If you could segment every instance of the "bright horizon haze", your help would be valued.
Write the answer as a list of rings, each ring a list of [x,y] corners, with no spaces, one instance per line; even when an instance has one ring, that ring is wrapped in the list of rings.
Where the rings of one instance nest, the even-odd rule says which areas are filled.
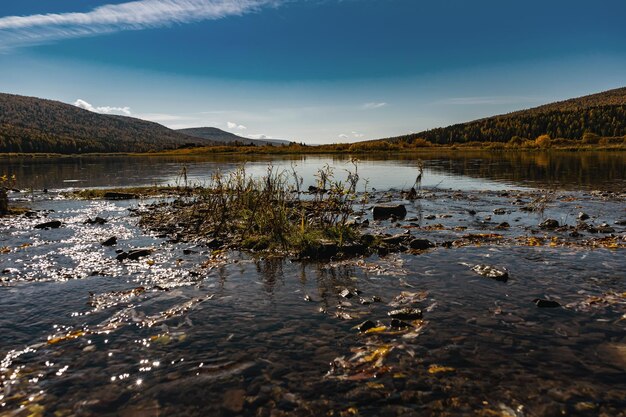
[[[578,0],[509,2],[452,0],[432,1],[404,0],[114,0],[23,0],[0,4],[0,91],[57,100],[101,113],[127,115],[157,122],[172,128],[213,126],[250,138],[274,138],[314,144],[368,140],[411,133],[626,86],[626,28],[622,21],[626,11],[624,0],[606,0],[593,4]]]

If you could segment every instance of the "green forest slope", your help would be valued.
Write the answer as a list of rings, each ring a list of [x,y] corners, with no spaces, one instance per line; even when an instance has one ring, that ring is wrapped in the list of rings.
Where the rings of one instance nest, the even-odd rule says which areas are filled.
[[[0,152],[49,153],[125,152],[141,152],[156,151],[194,145],[210,146],[217,144],[211,140],[189,136],[167,128],[159,124],[130,117],[98,114],[56,101],[0,93]]]
[[[541,135],[548,135],[552,138],[580,140],[585,133],[606,137],[620,137],[626,135],[626,87],[549,104],[530,109],[435,129],[408,135],[384,139],[389,142],[403,141],[410,143],[420,139],[439,144],[450,144],[472,142],[508,142],[513,138],[534,139]]]

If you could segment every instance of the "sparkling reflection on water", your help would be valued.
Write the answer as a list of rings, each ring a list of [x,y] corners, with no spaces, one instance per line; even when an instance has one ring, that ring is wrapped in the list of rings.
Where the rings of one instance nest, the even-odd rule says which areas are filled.
[[[37,218],[0,219],[0,257],[2,282],[0,302],[0,341],[2,386],[0,416],[175,415],[365,415],[369,416],[422,415],[619,415],[626,406],[625,260],[624,249],[506,245],[479,245],[448,249],[440,247],[419,255],[403,254],[333,263],[301,263],[290,260],[254,258],[240,254],[225,256],[193,243],[172,243],[139,230],[127,209],[149,202],[65,201],[35,192],[31,208],[42,211]],[[410,206],[409,212],[422,226],[442,224],[446,230],[410,231],[436,241],[452,239],[455,234],[487,232],[500,221],[511,222],[510,238],[526,235],[543,218],[540,214],[519,212],[500,191],[470,192],[461,197],[443,191]],[[595,225],[625,218],[623,199],[576,192],[559,192],[543,214],[573,225],[579,210],[589,213]],[[414,305],[424,310],[424,321],[416,334],[361,334],[353,327],[367,319],[388,324],[389,303],[402,293],[421,294]],[[499,190],[508,187],[502,178],[486,180],[447,170],[449,188]],[[511,276],[506,284],[478,276],[467,265],[486,264],[508,268]],[[341,358],[349,365],[376,354],[384,359],[374,378],[362,365],[344,368],[329,365]],[[115,261],[116,250],[152,246],[154,253],[136,261]],[[376,188],[401,188],[406,185],[381,174],[391,163],[378,164]],[[44,215],[64,222],[60,229],[35,230]],[[556,299],[563,308],[539,309],[531,301],[536,298]],[[398,227],[386,222],[373,226],[393,232],[403,231],[409,220]],[[161,181],[174,179],[177,163],[169,170],[161,168]],[[119,239],[116,247],[102,247],[99,242],[114,234]],[[108,219],[106,225],[87,225],[84,220],[98,216]],[[507,207],[509,213],[488,221],[495,207]],[[347,299],[340,295],[343,289],[359,289],[359,296]],[[400,177],[413,181],[414,169],[411,164]],[[614,226],[616,237],[625,235],[624,226]],[[426,177],[440,171],[434,164]],[[106,185],[93,177],[90,185]],[[467,213],[468,207],[478,212],[474,217]],[[427,214],[439,216],[426,221]]]

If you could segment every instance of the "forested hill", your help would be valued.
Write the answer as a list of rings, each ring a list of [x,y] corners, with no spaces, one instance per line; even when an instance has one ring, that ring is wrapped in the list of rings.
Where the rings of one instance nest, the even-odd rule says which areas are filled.
[[[544,105],[530,109],[435,129],[409,135],[385,139],[390,142],[402,141],[411,142],[421,138],[433,143],[444,144],[462,143],[474,141],[483,142],[508,142],[515,137],[532,140],[545,133],[554,139],[560,138],[578,140],[586,133],[591,133],[604,137],[620,137],[626,135],[626,87],[595,94]]]
[[[213,140],[213,141],[220,142],[225,145],[253,145],[257,146],[270,145],[289,145],[289,141],[274,139],[255,139],[245,138],[222,130],[214,127],[200,127],[198,128],[189,128],[176,130],[179,132],[190,136]]]
[[[182,146],[199,145],[208,146],[217,144],[210,140],[189,136],[167,128],[159,124],[130,117],[98,114],[56,101],[0,93],[0,152],[49,153],[129,152],[144,152],[178,148]]]

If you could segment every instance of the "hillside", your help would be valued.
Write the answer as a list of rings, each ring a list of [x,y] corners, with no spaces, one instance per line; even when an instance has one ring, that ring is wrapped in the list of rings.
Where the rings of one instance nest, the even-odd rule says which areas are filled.
[[[585,132],[589,132],[605,137],[618,137],[626,135],[626,87],[600,93],[548,104],[534,108],[468,122],[408,135],[385,139],[391,142],[401,141],[412,142],[419,138],[435,143],[442,144],[464,143],[473,141],[482,142],[507,142],[516,137],[527,139],[534,139],[541,135],[547,134],[554,138],[580,140]]]
[[[252,139],[243,137],[212,127],[202,127],[198,128],[177,129],[178,132],[191,136],[210,140],[228,145],[255,145],[259,146],[268,145],[288,145],[289,141],[270,139]]]
[[[152,122],[129,117],[99,114],[56,101],[0,93],[0,152],[49,153],[129,152],[144,152],[178,148],[182,146],[197,145],[209,146],[217,144],[210,140],[188,136]]]

